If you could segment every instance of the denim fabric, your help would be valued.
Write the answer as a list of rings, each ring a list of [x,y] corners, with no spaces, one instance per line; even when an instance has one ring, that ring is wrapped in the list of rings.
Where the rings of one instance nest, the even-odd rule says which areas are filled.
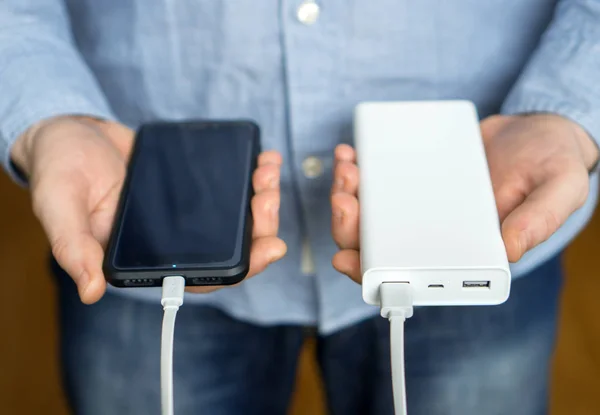
[[[417,415],[542,415],[547,413],[549,360],[554,346],[562,271],[560,259],[554,258],[525,277],[514,282],[512,295],[505,305],[490,307],[441,307],[419,308],[406,325],[406,368],[409,414]],[[285,415],[294,384],[298,356],[307,329],[294,325],[260,326],[238,321],[211,306],[185,304],[177,317],[174,366],[175,412],[179,415]],[[63,273],[59,276],[62,337],[62,354],[68,397],[77,415],[159,415],[159,353],[162,310],[160,305],[110,294],[94,306],[80,304],[72,282]],[[367,319],[332,334],[317,337],[318,354],[331,415],[393,415],[390,374],[389,322],[381,317]]]

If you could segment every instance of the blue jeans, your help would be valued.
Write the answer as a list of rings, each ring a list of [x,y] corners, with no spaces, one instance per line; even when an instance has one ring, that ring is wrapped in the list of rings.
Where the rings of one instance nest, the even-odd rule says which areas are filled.
[[[406,328],[406,368],[409,414],[414,415],[541,415],[547,413],[549,361],[553,352],[562,272],[560,258],[555,258],[525,277],[514,282],[510,300],[502,306],[418,308]],[[174,390],[177,415],[205,414],[216,415],[265,415],[286,413],[293,389],[298,355],[308,330],[298,326],[261,327],[234,320],[218,310],[203,306],[183,306],[177,318]],[[159,415],[159,342],[162,314],[161,305],[144,303],[109,294],[98,305],[86,306],[80,304],[73,283],[53,265],[59,276],[64,377],[67,394],[74,413],[84,415]],[[330,414],[335,415],[393,415],[390,375],[389,326],[385,319],[376,317],[318,339],[318,359],[322,372]]]

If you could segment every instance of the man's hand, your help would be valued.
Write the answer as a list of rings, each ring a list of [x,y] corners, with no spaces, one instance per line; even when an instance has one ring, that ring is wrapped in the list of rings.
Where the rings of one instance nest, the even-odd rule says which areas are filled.
[[[12,150],[12,160],[28,175],[34,212],[41,223],[50,241],[53,254],[63,269],[68,272],[77,285],[81,300],[85,303],[95,303],[103,294],[106,287],[102,266],[104,251],[110,232],[121,188],[125,177],[128,158],[134,139],[134,132],[121,125],[80,117],[66,117],[45,121],[31,128],[18,139]],[[254,237],[251,254],[250,276],[262,271],[268,264],[279,259],[285,254],[286,246],[276,235],[278,230],[279,184],[281,157],[272,151],[261,154],[253,180],[256,194],[252,202],[254,221]],[[194,292],[206,292],[216,289],[212,287],[189,289]]]
[[[481,125],[497,206],[502,226],[502,233],[509,260],[515,263],[528,251],[549,238],[567,219],[573,212],[583,205],[588,195],[589,185],[589,170],[598,160],[598,148],[586,132],[576,124],[560,116],[541,114],[522,116],[495,116],[485,119]],[[357,198],[358,182],[358,169],[355,163],[355,151],[347,145],[339,145],[335,153],[336,163],[332,193],[332,234],[340,249],[333,259],[334,268],[361,283],[358,232],[359,203]]]

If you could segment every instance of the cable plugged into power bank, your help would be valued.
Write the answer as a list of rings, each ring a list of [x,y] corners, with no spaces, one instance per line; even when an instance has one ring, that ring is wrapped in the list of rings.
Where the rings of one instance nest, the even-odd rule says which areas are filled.
[[[406,415],[403,356],[404,320],[412,316],[413,306],[470,305],[490,305],[503,303],[509,296],[511,278],[477,113],[473,104],[466,101],[421,101],[417,102],[372,102],[359,104],[355,110],[354,131],[359,171],[361,260],[363,299],[369,304],[380,306],[382,316],[390,319],[392,366],[396,414]]]
[[[173,380],[173,360],[174,330],[177,311],[183,303],[185,288],[185,279],[181,276],[170,276],[163,279],[161,304],[164,310],[164,314],[162,326],[161,343],[161,411],[162,415],[174,415]]]
[[[413,313],[413,298],[412,287],[407,283],[383,283],[380,288],[381,304],[381,316],[390,320],[390,327],[392,370],[392,378],[394,402],[395,411],[397,415],[406,415],[407,411],[406,396],[404,358],[404,324],[406,319],[412,317]]]

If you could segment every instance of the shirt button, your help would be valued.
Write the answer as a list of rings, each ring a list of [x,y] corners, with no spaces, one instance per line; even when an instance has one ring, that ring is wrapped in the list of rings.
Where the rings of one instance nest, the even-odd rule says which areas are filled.
[[[305,176],[306,177],[311,179],[319,177],[323,172],[323,164],[321,160],[314,156],[310,156],[305,159],[302,163],[302,169]]]
[[[306,25],[310,25],[314,24],[317,20],[320,13],[320,9],[319,5],[314,2],[314,0],[305,0],[299,7],[297,11],[297,17],[300,22]]]

